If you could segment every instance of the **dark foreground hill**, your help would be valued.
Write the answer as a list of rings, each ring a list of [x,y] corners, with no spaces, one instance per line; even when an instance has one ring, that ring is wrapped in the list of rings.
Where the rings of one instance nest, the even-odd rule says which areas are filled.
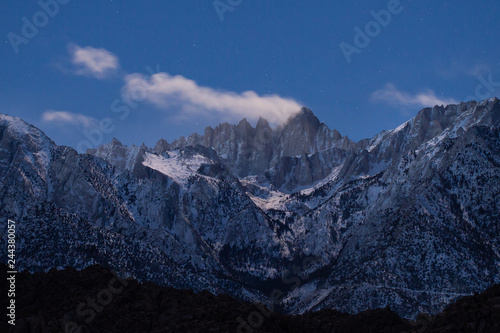
[[[225,295],[216,296],[207,292],[195,293],[189,290],[178,290],[168,287],[160,287],[151,283],[141,284],[131,278],[124,280],[105,268],[95,265],[80,271],[70,268],[58,271],[54,269],[46,273],[19,273],[16,278],[16,326],[7,325],[4,314],[0,328],[1,332],[191,332],[324,332],[332,333],[351,332],[485,332],[500,333],[500,285],[496,285],[483,293],[463,298],[449,306],[445,311],[435,317],[422,316],[416,323],[403,319],[389,309],[368,310],[355,315],[346,314],[333,310],[323,310],[302,315],[288,315],[272,312],[266,307],[248,302],[241,302]],[[7,308],[6,297],[2,297],[2,309]],[[6,275],[6,266],[1,265],[2,276]],[[2,284],[7,280],[2,277]]]

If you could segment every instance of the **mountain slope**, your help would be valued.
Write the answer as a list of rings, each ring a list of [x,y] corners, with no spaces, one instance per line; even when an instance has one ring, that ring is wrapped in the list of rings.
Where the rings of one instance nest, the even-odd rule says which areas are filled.
[[[355,143],[320,122],[309,109],[304,109],[281,126],[272,129],[264,119],[259,119],[255,128],[244,120],[237,125],[222,124],[214,129],[169,143],[161,139],[155,148],[126,146],[116,140],[80,156],[70,147],[58,147],[39,130],[14,117],[0,115],[0,214],[18,222],[20,267],[37,271],[65,265],[81,268],[97,263],[113,267],[122,274],[165,285],[230,294],[238,298],[272,304],[272,290],[277,289],[285,294],[276,307],[291,314],[331,307],[350,313],[389,305],[400,315],[411,317],[420,312],[437,312],[455,298],[485,289],[500,280],[499,214],[500,210],[500,100],[491,100],[423,109],[417,116],[394,130],[385,131],[372,138]]]

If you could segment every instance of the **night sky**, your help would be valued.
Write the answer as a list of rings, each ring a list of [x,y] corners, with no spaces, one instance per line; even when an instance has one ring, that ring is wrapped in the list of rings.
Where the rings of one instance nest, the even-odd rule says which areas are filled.
[[[303,106],[310,108],[320,120],[355,140],[370,137],[383,130],[393,128],[414,116],[423,107],[453,103],[473,99],[480,100],[500,95],[500,2],[492,0],[478,1],[393,0],[387,1],[358,1],[214,0],[180,1],[29,0],[21,1],[8,0],[0,2],[0,24],[3,41],[0,53],[0,112],[20,117],[40,128],[58,144],[71,146],[81,151],[110,141],[114,136],[125,144],[153,146],[160,137],[168,141],[193,132],[204,133],[204,127],[226,121],[236,123],[244,117],[254,123],[260,115],[277,125]]]

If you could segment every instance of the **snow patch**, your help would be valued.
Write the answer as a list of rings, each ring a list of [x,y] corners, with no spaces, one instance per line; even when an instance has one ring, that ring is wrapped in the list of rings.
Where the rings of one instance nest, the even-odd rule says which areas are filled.
[[[202,164],[211,164],[212,162],[210,159],[198,154],[191,157],[184,156],[178,151],[169,151],[165,157],[150,153],[145,153],[143,165],[159,172],[171,178],[177,183],[181,185],[187,184],[189,177],[195,174]]]

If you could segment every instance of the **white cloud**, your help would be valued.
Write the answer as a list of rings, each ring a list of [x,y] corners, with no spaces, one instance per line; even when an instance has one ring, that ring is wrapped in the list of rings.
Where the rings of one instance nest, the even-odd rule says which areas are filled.
[[[42,114],[41,121],[48,123],[53,123],[61,125],[69,125],[80,126],[86,128],[95,127],[98,122],[95,118],[90,117],[80,114],[73,113],[65,111],[48,110]]]
[[[292,115],[300,111],[301,107],[295,100],[274,95],[260,96],[253,91],[247,91],[240,93],[216,90],[212,88],[200,86],[194,81],[181,76],[172,76],[166,73],[159,73],[149,77],[139,74],[132,74],[125,77],[125,85],[122,92],[125,99],[136,101],[141,101],[145,100],[164,110],[181,109],[180,113],[176,116],[186,119],[202,116],[218,117],[227,120],[239,120],[245,117],[252,121],[260,116],[273,123],[278,124],[283,122]]]
[[[106,78],[115,72],[119,67],[119,60],[114,54],[104,49],[99,49],[88,46],[86,47],[81,47],[77,45],[69,46],[69,51],[72,57],[72,62],[76,67],[76,73],[80,75],[91,76],[100,79]]]
[[[441,105],[455,104],[459,103],[453,98],[437,97],[434,91],[428,89],[420,93],[412,95],[410,93],[398,90],[394,84],[388,83],[384,88],[374,91],[371,95],[371,100],[375,102],[380,102],[389,104],[394,106],[423,107],[432,107],[436,105]]]

